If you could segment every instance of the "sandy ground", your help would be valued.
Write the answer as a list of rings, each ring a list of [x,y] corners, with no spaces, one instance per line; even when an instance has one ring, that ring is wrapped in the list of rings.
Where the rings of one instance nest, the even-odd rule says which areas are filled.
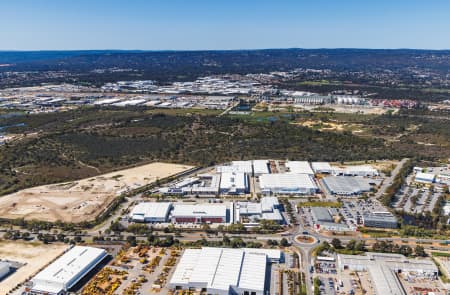
[[[40,270],[51,262],[68,248],[68,245],[64,244],[52,244],[46,245],[39,243],[32,243],[1,241],[0,244],[0,256],[1,260],[6,260],[18,262],[25,264],[3,280],[0,281],[0,295],[4,295],[17,285],[27,280]]]
[[[122,193],[154,182],[158,179],[162,179],[167,177],[193,168],[192,166],[164,163],[152,163],[146,165],[114,172],[76,181],[42,186],[25,189],[20,191],[0,198],[0,216],[13,219],[18,218],[24,218],[28,220],[35,219],[53,222],[58,220],[66,222],[79,222],[87,220],[92,220],[111,203],[114,198]]]

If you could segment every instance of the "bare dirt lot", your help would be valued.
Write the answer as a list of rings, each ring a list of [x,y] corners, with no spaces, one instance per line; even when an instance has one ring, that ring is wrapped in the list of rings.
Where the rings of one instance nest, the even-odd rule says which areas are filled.
[[[41,269],[63,253],[69,246],[65,244],[52,244],[46,245],[39,243],[12,242],[6,241],[0,241],[0,257],[3,261],[7,260],[21,263],[25,265],[17,269],[17,270],[0,282],[0,295],[6,294],[17,285],[27,280]]]
[[[156,181],[182,172],[193,168],[192,166],[164,163],[152,163],[146,165],[114,172],[80,180],[71,182],[47,185],[25,189],[20,191],[0,198],[0,216],[11,219],[22,218],[29,220],[33,219],[53,222],[57,221],[70,222],[79,222],[92,220],[108,206],[113,201],[115,197],[126,191],[150,184]]]

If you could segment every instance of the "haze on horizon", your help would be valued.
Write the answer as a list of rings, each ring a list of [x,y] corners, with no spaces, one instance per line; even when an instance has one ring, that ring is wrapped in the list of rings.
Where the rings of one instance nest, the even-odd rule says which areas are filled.
[[[200,50],[278,48],[394,48],[437,49],[450,49],[450,39],[444,34],[450,30],[450,1],[440,0],[430,1],[408,0],[390,1],[386,0],[370,1],[347,0],[343,1],[320,0],[316,1],[277,1],[255,0],[241,1],[237,0],[221,1],[194,0],[190,1],[175,0],[157,1],[136,0],[127,2],[116,0],[77,1],[59,0],[16,0],[0,2],[0,50],[79,50],[83,49]]]

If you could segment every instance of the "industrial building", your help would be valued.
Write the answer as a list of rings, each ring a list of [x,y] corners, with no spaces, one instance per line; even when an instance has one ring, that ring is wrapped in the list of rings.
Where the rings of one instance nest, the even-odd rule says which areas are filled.
[[[349,176],[378,176],[379,174],[378,170],[368,165],[353,165],[355,166],[350,166],[342,167],[332,166],[332,174],[336,175]]]
[[[221,172],[220,189],[220,194],[224,194],[235,195],[244,194],[249,192],[249,182],[247,174],[240,172]]]
[[[287,173],[285,174],[277,173],[275,174],[264,174],[259,177],[259,182],[261,193],[266,195],[275,194],[287,194],[291,195],[308,194],[313,194],[317,192],[318,188],[313,179],[311,175],[305,174],[301,174]]]
[[[200,178],[198,177],[190,177],[174,183],[173,183],[168,187],[164,187],[159,189],[159,192],[166,195],[182,195],[190,193],[191,189],[189,188],[196,183],[200,183]]]
[[[408,259],[404,256],[399,254],[375,253],[366,253],[366,256],[358,255],[338,255],[338,266],[341,270],[360,271],[367,271],[369,275],[375,290],[375,294],[383,294],[404,295],[408,294],[399,280],[398,275],[400,273],[413,273],[415,277],[421,277],[431,279],[437,279],[438,273],[438,268],[430,259]]]
[[[419,183],[430,184],[434,182],[436,177],[435,174],[419,172],[415,175],[414,181]]]
[[[311,214],[313,221],[316,230],[324,230],[344,232],[353,230],[346,224],[344,223],[336,223],[333,216],[337,215],[337,211],[333,208],[321,207],[311,207]]]
[[[284,219],[280,211],[281,207],[277,198],[275,197],[262,197],[260,203],[244,202],[238,202],[235,207],[235,222],[240,222],[245,225],[251,226],[252,225],[258,225],[260,220],[271,220],[276,222],[280,224],[284,222]]]
[[[130,219],[135,222],[149,222],[153,223],[158,222],[163,223],[168,221],[169,217],[170,210],[172,209],[172,204],[169,202],[143,202],[136,205],[131,211],[130,215]]]
[[[348,225],[344,223],[326,222],[321,222],[320,224],[316,224],[316,228],[317,230],[334,231],[340,232],[353,231],[353,229],[348,226]]]
[[[327,104],[331,103],[333,99],[332,96],[323,96],[315,94],[313,95],[303,95],[299,97],[297,95],[294,99],[294,103],[302,105],[306,104],[311,105],[318,105]]]
[[[333,170],[333,169],[329,163],[327,162],[312,162],[311,165],[314,172],[314,173],[331,174]]]
[[[397,228],[398,226],[398,222],[396,218],[392,213],[388,212],[370,212],[372,213],[367,213],[363,215],[363,218],[364,226],[368,227],[387,228]]]
[[[231,294],[248,295],[263,295],[269,290],[266,284],[268,272],[268,263],[274,260],[268,257],[281,257],[280,254],[275,255],[273,250],[269,250],[270,253],[265,253],[265,249],[259,249],[256,251],[249,249],[213,248],[205,247],[201,249],[186,249],[183,254],[180,260],[169,283],[169,287],[173,289],[192,289],[199,290],[206,289],[207,294],[227,295]]]
[[[217,196],[219,193],[220,184],[221,178],[221,174],[203,174],[198,176],[199,178],[199,182],[194,184],[191,186],[183,188],[184,192],[187,194],[196,195],[201,197],[204,196]]]
[[[75,246],[44,269],[31,279],[31,285],[30,294],[38,294],[59,295],[66,294],[69,290],[71,288],[84,277],[94,268],[107,256],[107,252],[105,250],[97,248],[80,246]]]
[[[269,167],[268,164],[268,160],[253,160],[253,174],[254,176],[258,176],[263,174],[267,174],[270,173]]]
[[[228,165],[221,165],[216,167],[216,172],[220,173],[231,172],[235,172],[251,174],[253,173],[253,168],[252,161],[233,161]]]
[[[331,194],[347,196],[358,195],[364,192],[369,192],[371,189],[371,187],[368,180],[364,178],[360,177],[344,176],[327,176],[322,179],[322,182],[327,191]]]
[[[222,204],[175,204],[172,212],[171,217],[173,223],[225,223],[227,220],[227,206]]]
[[[303,174],[314,175],[314,173],[310,165],[307,161],[287,161],[284,165],[288,168],[288,172],[286,173]]]
[[[328,208],[324,207],[312,207],[311,210],[311,214],[313,218],[315,223],[318,224],[324,222],[334,222],[334,220],[329,211]]]

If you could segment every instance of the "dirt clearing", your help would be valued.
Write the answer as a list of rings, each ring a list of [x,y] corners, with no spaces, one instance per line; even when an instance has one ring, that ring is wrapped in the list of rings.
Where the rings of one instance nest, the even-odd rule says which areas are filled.
[[[133,190],[142,186],[150,184],[158,180],[192,169],[194,167],[185,165],[165,163],[152,163],[146,165],[114,172],[76,181],[42,186],[25,189],[15,193],[0,197],[0,216],[11,219],[22,218],[29,220],[33,219],[53,222],[57,221],[70,222],[77,222],[93,220],[99,214],[119,195],[129,190]]]
[[[65,244],[50,244],[46,245],[39,243],[32,243],[5,241],[0,241],[0,257],[3,261],[7,260],[24,264],[14,272],[0,282],[0,295],[6,294],[17,285],[27,280],[65,251],[69,246]]]

